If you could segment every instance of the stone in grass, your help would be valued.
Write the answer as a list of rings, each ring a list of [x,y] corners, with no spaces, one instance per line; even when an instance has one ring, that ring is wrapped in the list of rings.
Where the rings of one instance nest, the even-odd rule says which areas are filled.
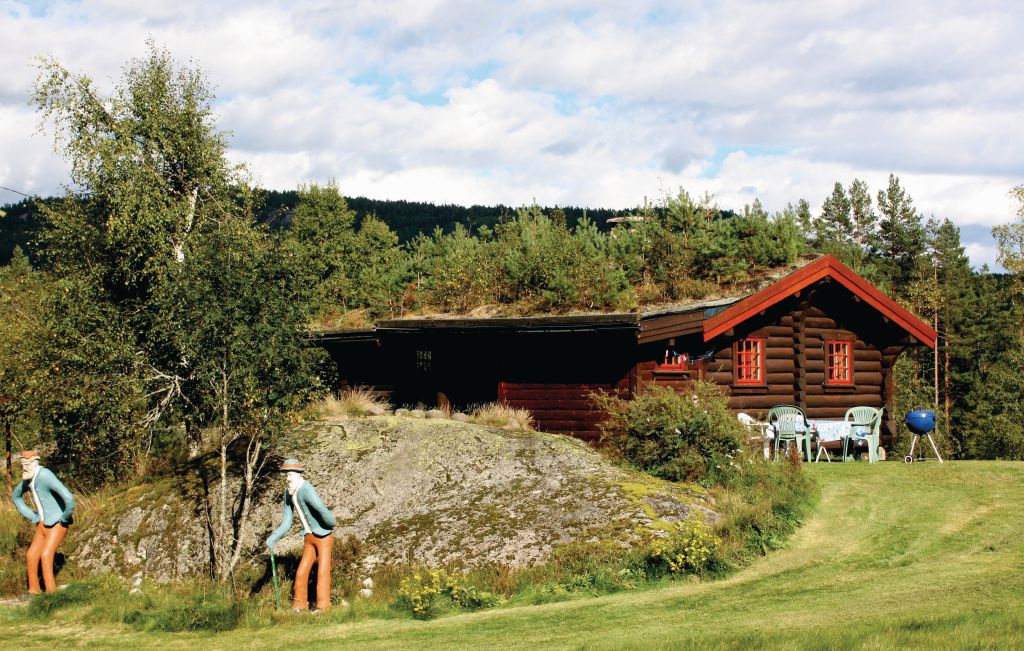
[[[410,410],[406,408],[400,408],[395,410],[394,415],[399,417],[404,416],[409,416],[410,414]]]
[[[424,418],[425,414],[424,410],[420,409],[414,409],[408,412],[408,416],[416,418]]]
[[[460,412],[454,412],[451,416],[451,420],[462,422],[467,422],[471,419],[467,414]]]
[[[426,418],[431,419],[446,418],[446,414],[444,411],[437,409],[431,409],[425,413]]]
[[[379,416],[387,414],[387,409],[385,406],[377,404],[372,404],[366,407],[367,415],[375,416]]]

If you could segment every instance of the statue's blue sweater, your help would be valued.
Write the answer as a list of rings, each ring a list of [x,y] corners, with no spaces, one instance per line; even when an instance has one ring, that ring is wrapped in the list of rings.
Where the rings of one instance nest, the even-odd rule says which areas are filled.
[[[55,475],[52,471],[44,467],[40,467],[35,478],[35,489],[42,506],[44,525],[48,527],[52,526],[59,522],[67,525],[71,523],[75,504],[72,494]],[[12,495],[13,502],[18,512],[34,524],[38,523],[40,519],[39,515],[25,503],[24,495],[31,495],[31,480],[22,480],[15,488]]]
[[[314,488],[308,481],[304,481],[295,493],[299,507],[312,533],[320,537],[329,535],[337,523],[335,518],[323,502]],[[272,550],[274,545],[291,529],[294,517],[294,511],[292,503],[292,496],[285,489],[283,497],[283,515],[281,525],[271,533],[266,542],[267,546]]]

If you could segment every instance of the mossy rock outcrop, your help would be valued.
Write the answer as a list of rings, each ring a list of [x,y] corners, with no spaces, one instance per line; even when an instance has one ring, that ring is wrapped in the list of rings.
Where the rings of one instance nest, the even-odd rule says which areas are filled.
[[[641,538],[645,530],[659,534],[697,510],[709,521],[717,519],[710,496],[697,487],[679,486],[618,467],[580,441],[558,435],[509,431],[454,421],[383,416],[303,424],[296,429],[294,454],[306,464],[306,475],[339,520],[335,535],[354,534],[368,546],[368,565],[414,562],[434,566],[457,564],[467,567],[495,564],[520,566],[544,562],[556,547],[578,541],[615,540],[627,545]],[[72,561],[88,571],[112,571],[129,577],[140,572],[160,582],[208,573],[210,555],[204,494],[216,505],[217,485],[195,474],[139,486],[113,497],[102,521],[86,522],[73,535]],[[272,474],[259,488],[249,530],[243,538],[244,558],[259,558],[265,537],[280,521],[283,480]],[[297,527],[278,546],[278,553],[302,547]]]

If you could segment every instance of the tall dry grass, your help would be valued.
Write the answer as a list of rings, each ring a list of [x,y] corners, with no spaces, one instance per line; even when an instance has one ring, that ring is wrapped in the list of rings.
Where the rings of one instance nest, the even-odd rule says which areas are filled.
[[[497,403],[489,403],[475,407],[469,415],[469,422],[509,430],[519,430],[534,431],[534,419],[528,410]]]
[[[392,410],[392,406],[377,393],[365,387],[355,387],[342,391],[338,396],[330,395],[312,406],[311,414],[314,418],[325,419],[344,417],[363,417],[388,414]]]

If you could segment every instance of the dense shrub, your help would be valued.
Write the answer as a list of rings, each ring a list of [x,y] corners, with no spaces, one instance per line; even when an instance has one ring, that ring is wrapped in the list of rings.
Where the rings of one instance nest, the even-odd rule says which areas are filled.
[[[671,388],[651,386],[644,389],[631,400],[599,393],[593,397],[611,417],[602,424],[602,442],[632,466],[659,477],[674,481],[696,481],[708,486],[727,483],[737,467],[735,461],[745,436],[745,430],[728,410],[726,397],[716,385],[695,380],[684,395],[677,394]]]
[[[501,302],[520,303],[533,309],[558,311],[572,308],[605,309],[628,304],[631,299],[626,273],[612,256],[609,240],[590,220],[582,219],[575,229],[570,229],[557,211],[550,217],[535,206],[518,211],[515,219],[499,225],[494,232],[498,259],[497,297]]]

